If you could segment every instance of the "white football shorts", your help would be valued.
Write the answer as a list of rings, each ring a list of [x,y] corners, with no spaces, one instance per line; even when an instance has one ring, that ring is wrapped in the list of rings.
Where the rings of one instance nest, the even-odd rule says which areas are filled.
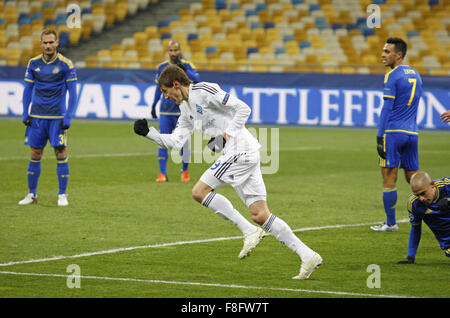
[[[254,152],[246,153],[241,153],[225,154],[217,159],[215,163],[207,170],[203,174],[199,180],[216,190],[226,184],[231,185],[237,192],[244,203],[248,206],[257,201],[264,200],[265,202],[267,197],[266,188],[263,179],[260,167],[260,156],[259,152]]]

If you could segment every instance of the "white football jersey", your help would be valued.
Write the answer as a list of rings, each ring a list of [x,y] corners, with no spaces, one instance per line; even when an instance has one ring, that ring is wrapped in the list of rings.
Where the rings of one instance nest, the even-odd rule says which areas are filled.
[[[195,84],[191,84],[189,88],[189,96],[188,101],[183,101],[180,105],[181,114],[178,120],[176,129],[170,134],[159,134],[155,128],[151,127],[147,137],[151,139],[161,146],[166,148],[180,150],[195,128],[208,136],[215,137],[225,132],[229,136],[224,149],[224,153],[241,152],[249,152],[258,151],[261,146],[255,137],[246,129],[245,124],[251,112],[250,107],[245,103],[237,98],[222,90],[218,84],[206,82],[200,82]]]

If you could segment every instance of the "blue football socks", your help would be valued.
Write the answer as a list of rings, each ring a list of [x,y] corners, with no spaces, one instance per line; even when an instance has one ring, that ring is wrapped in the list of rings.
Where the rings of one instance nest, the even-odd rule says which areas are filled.
[[[391,226],[396,224],[396,212],[395,207],[397,200],[397,190],[396,188],[390,189],[387,188],[383,189],[383,202],[385,211],[387,218],[387,226]]]
[[[57,159],[57,174],[59,182],[59,193],[57,194],[65,194],[66,192],[67,187],[69,179],[69,168],[68,157],[66,157],[61,159]]]
[[[37,187],[39,178],[41,171],[41,160],[39,159],[30,159],[28,168],[27,173],[28,181],[29,193],[33,193],[35,196],[37,193]]]
[[[158,157],[160,172],[161,173],[167,176],[167,167],[168,155],[168,151],[167,149],[159,148],[158,151]]]

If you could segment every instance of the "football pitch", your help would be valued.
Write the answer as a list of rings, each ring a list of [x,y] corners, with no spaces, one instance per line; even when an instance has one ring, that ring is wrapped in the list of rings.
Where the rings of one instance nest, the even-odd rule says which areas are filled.
[[[398,181],[397,218],[400,230],[396,233],[372,232],[369,226],[384,221],[381,176],[377,163],[376,129],[272,127],[252,127],[258,134],[264,129],[270,142],[266,165],[271,167],[264,176],[270,211],[286,221],[300,239],[323,256],[323,265],[307,280],[293,280],[300,267],[299,257],[269,234],[249,257],[239,261],[237,256],[242,246],[241,233],[236,227],[193,200],[191,196],[192,186],[212,163],[193,150],[192,158],[196,158],[190,166],[191,183],[180,183],[180,164],[169,159],[168,170],[169,183],[155,184],[158,171],[157,146],[147,139],[134,134],[131,121],[86,121],[74,120],[69,131],[69,148],[70,180],[68,190],[69,207],[57,207],[58,180],[56,174],[56,161],[49,143],[45,149],[38,189],[38,204],[23,206],[16,204],[27,194],[27,174],[29,148],[23,145],[24,127],[19,118],[1,118],[0,127],[0,298],[380,298],[411,297],[450,298],[448,286],[450,259],[446,258],[429,228],[424,224],[415,265],[397,265],[397,261],[406,259],[410,226],[406,206],[410,191],[401,170]],[[450,131],[421,131],[419,139],[420,168],[436,178],[450,175]],[[228,186],[219,189],[245,217],[250,218],[246,207],[232,188]]]

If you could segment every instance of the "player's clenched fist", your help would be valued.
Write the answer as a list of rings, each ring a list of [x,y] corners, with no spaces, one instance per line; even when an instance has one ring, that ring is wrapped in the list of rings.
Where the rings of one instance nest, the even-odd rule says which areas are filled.
[[[134,122],[134,130],[136,134],[146,137],[149,132],[148,123],[146,119],[139,119]]]

